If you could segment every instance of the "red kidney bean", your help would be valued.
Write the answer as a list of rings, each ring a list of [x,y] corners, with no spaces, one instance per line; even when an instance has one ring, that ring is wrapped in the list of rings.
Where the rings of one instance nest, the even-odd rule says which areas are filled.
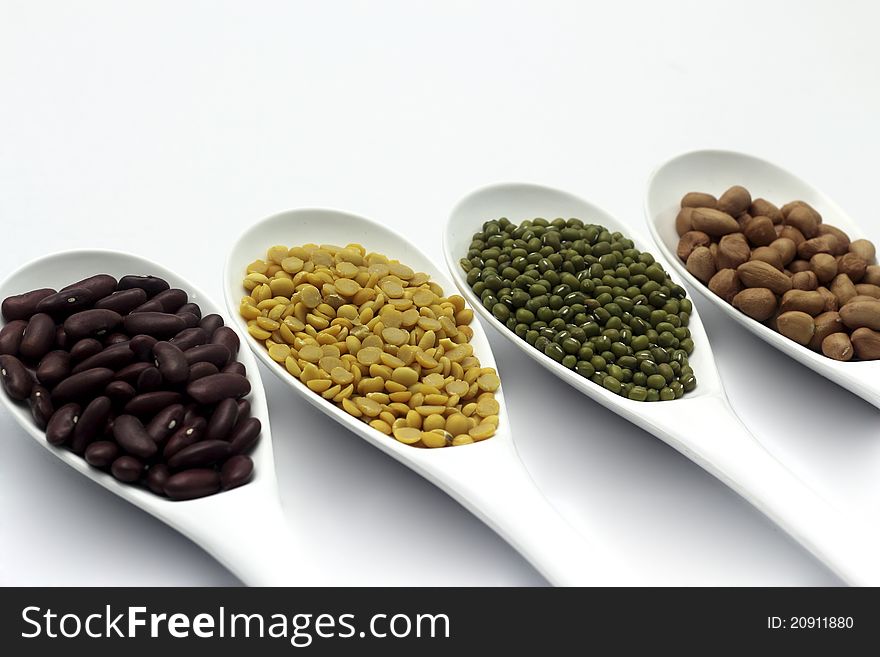
[[[220,491],[220,476],[216,471],[211,469],[198,468],[180,472],[171,476],[167,481],[164,489],[167,496],[175,500],[187,500],[207,496]]]
[[[102,440],[91,443],[86,449],[84,455],[85,460],[92,466],[100,468],[107,468],[116,460],[119,455],[119,448],[116,443],[106,440]]]
[[[33,361],[37,361],[47,354],[54,346],[56,334],[55,321],[46,313],[37,313],[32,316],[23,334],[19,347],[19,352],[22,357]]]
[[[113,403],[119,406],[123,406],[137,394],[135,388],[125,381],[112,381],[104,388],[104,394],[110,398]]]
[[[200,417],[196,417],[189,422],[185,420],[178,430],[173,433],[166,443],[163,450],[163,457],[167,460],[182,449],[191,445],[199,441],[202,437],[205,431],[206,423],[204,419]]]
[[[198,363],[194,363],[190,368],[190,375],[188,381],[190,383],[206,376],[219,373],[219,369],[211,363],[205,362],[200,362]]]
[[[0,379],[7,394],[14,400],[21,401],[28,399],[34,385],[34,381],[30,373],[20,360],[14,356],[8,355],[0,356]]]
[[[66,286],[60,290],[62,292],[74,289],[82,288],[90,291],[95,299],[99,299],[110,294],[116,289],[117,281],[113,276],[106,274],[98,274],[86,278]]]
[[[111,276],[101,273],[55,291],[47,289],[4,299],[2,311],[10,325],[0,328],[0,363],[4,387],[11,396],[27,400],[37,425],[45,428],[47,441],[70,448],[95,467],[108,469],[121,481],[142,483],[158,494],[177,499],[190,499],[246,483],[252,476],[253,462],[241,454],[252,448],[260,436],[260,421],[249,417],[250,403],[241,397],[251,392],[244,366],[235,360],[241,341],[216,313],[203,317],[198,304],[189,301],[186,292],[152,276],[125,276],[118,282]],[[37,384],[26,363],[36,363]]]
[[[70,289],[52,294],[41,299],[36,307],[36,312],[45,313],[49,314],[55,317],[64,317],[78,311],[86,308],[92,304],[96,299],[93,292],[85,288],[70,288]]]
[[[123,290],[133,288],[138,288],[143,289],[150,298],[165,290],[169,289],[170,285],[162,279],[154,276],[147,276],[127,275],[120,279],[116,289]]]
[[[247,483],[252,477],[254,466],[253,460],[248,456],[239,454],[231,457],[224,463],[221,469],[221,486],[222,490],[229,490]]]
[[[234,361],[227,364],[221,371],[225,373],[237,374],[241,376],[246,376],[246,369],[243,363],[238,361]]]
[[[55,334],[55,344],[56,348],[64,350],[68,350],[70,346],[71,342],[68,337],[62,326],[57,326]]]
[[[112,407],[112,403],[108,396],[100,396],[91,401],[82,411],[74,429],[70,444],[70,448],[76,453],[82,453],[89,444],[102,435]]]
[[[203,329],[199,327],[186,328],[168,341],[175,345],[182,351],[186,351],[196,346],[202,345],[207,343],[209,339],[207,332]]]
[[[47,424],[46,431],[46,438],[49,443],[57,446],[65,443],[72,435],[79,418],[81,407],[75,403],[69,403],[57,409],[53,414]]]
[[[166,441],[182,423],[184,418],[184,408],[182,404],[173,404],[159,411],[146,426],[146,431],[154,441],[159,445],[163,445]]]
[[[137,307],[145,303],[147,299],[147,295],[145,291],[139,288],[131,288],[131,289],[116,291],[96,301],[94,305],[95,309],[105,309],[114,311],[122,315],[127,314]]]
[[[224,326],[224,320],[219,314],[210,314],[203,317],[200,321],[199,326],[206,331],[210,338],[219,327]]]
[[[211,344],[220,344],[226,347],[230,353],[230,357],[235,357],[239,351],[240,345],[240,339],[233,329],[224,326],[217,329],[213,334],[211,338]]]
[[[187,361],[190,365],[200,362],[209,362],[221,369],[229,360],[231,355],[227,347],[217,344],[205,344],[191,348],[184,353]]]
[[[42,288],[18,295],[10,296],[3,300],[0,306],[0,312],[5,320],[9,322],[17,320],[27,320],[34,314],[39,303],[45,298],[56,293],[55,289],[47,288]]]
[[[166,382],[170,384],[175,385],[187,381],[189,377],[189,365],[183,351],[171,342],[158,342],[153,346],[153,351],[159,371]]]
[[[142,371],[139,376],[135,385],[139,393],[146,393],[158,391],[162,387],[163,379],[161,374],[157,367],[151,366]]]
[[[36,369],[36,376],[39,382],[47,387],[52,388],[65,378],[71,373],[70,363],[71,359],[68,352],[61,350],[56,350],[50,352],[41,359]]]
[[[184,320],[186,328],[194,328],[198,327],[199,319],[195,314],[188,312],[177,312],[176,316],[180,317]]]
[[[28,323],[24,320],[13,320],[0,329],[0,355],[6,355],[19,356],[19,349],[23,335]]]
[[[166,465],[159,463],[151,466],[147,472],[147,485],[154,493],[165,496],[164,488],[170,476],[170,470]]]
[[[56,385],[52,391],[53,402],[61,404],[71,401],[90,398],[103,389],[113,378],[114,372],[108,368],[93,368],[72,375]]]
[[[142,475],[144,470],[144,464],[138,459],[132,456],[124,455],[115,459],[111,466],[111,472],[115,478],[123,482],[130,483],[138,481]]]
[[[144,426],[138,418],[131,415],[121,415],[115,418],[113,433],[114,437],[121,448],[127,453],[142,459],[150,459],[157,453],[158,447],[147,432]]]
[[[161,292],[145,303],[131,311],[132,313],[149,312],[176,313],[177,310],[187,302],[187,294],[183,290],[177,289],[169,289]]]
[[[37,425],[41,430],[45,430],[49,420],[55,411],[51,400],[49,391],[44,387],[39,385],[35,385],[32,390],[31,394],[28,401],[33,419]]]
[[[238,419],[239,410],[237,400],[229,398],[222,401],[216,406],[213,413],[208,421],[205,437],[208,440],[225,440],[233,429]]]
[[[231,454],[240,454],[245,453],[251,450],[258,440],[261,432],[261,423],[259,418],[251,417],[239,422],[233,431],[229,442]]]
[[[185,408],[184,423],[186,424],[190,424],[198,418],[202,418],[202,407],[192,401],[191,403],[187,404]]]
[[[186,303],[176,310],[175,314],[189,313],[197,317],[196,327],[197,326],[202,317],[200,307],[195,303]]]
[[[200,404],[213,404],[227,398],[238,398],[248,394],[252,388],[246,377],[236,374],[220,373],[201,378],[187,386],[187,394]]]
[[[70,371],[74,374],[96,367],[103,367],[115,370],[119,370],[129,364],[134,358],[134,354],[130,348],[129,342],[125,342],[112,345],[105,348],[100,352],[83,360]]]
[[[131,338],[130,343],[130,347],[138,359],[144,361],[151,361],[153,358],[152,349],[158,340],[152,336],[140,334]]]
[[[86,338],[73,344],[70,350],[70,355],[73,361],[79,362],[101,352],[104,348],[100,341],[93,338]]]
[[[221,440],[203,440],[181,449],[168,459],[167,465],[173,470],[187,469],[197,467],[206,467],[226,459],[230,453],[230,444]]]
[[[110,346],[123,343],[127,343],[130,341],[128,335],[124,333],[119,332],[115,332],[106,336],[103,341],[104,346]]]
[[[153,367],[152,363],[144,362],[135,362],[128,365],[116,372],[114,379],[124,381],[131,385],[135,385],[141,373],[145,370]]]
[[[101,309],[90,309],[80,311],[69,316],[64,322],[63,327],[69,338],[73,340],[78,340],[88,337],[98,338],[106,335],[120,324],[123,316],[113,310]]]
[[[140,416],[151,416],[167,406],[179,403],[182,399],[180,393],[169,391],[154,391],[140,394],[135,397],[126,404],[124,408],[125,413]]]
[[[126,332],[131,335],[142,334],[150,335],[158,339],[170,338],[187,327],[184,319],[176,315],[158,312],[140,312],[125,316],[123,321]]]

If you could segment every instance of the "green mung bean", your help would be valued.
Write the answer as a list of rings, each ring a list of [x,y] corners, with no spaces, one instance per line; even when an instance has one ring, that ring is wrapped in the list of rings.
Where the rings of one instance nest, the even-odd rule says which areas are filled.
[[[516,335],[557,362],[614,393],[638,401],[675,400],[696,387],[696,379],[687,359],[695,347],[688,325],[693,306],[684,289],[673,281],[651,254],[637,250],[632,241],[620,233],[574,219],[529,219],[517,225],[504,218],[484,223],[480,232],[475,233],[465,258],[460,261],[467,282],[489,312]]]

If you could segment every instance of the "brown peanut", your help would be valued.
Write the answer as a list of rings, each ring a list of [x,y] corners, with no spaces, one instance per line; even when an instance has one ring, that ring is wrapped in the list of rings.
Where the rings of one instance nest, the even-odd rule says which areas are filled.
[[[840,314],[843,322],[848,328],[855,329],[865,327],[875,330],[880,329],[880,300],[873,299],[870,301],[851,301],[840,308]]]
[[[757,247],[764,246],[769,246],[777,237],[772,221],[768,217],[762,216],[755,216],[745,222],[743,231],[750,244]]]
[[[769,218],[774,225],[782,223],[783,219],[783,215],[778,207],[772,203],[762,198],[753,199],[749,212],[753,216],[765,216]]]
[[[841,320],[838,312],[832,311],[822,313],[814,318],[814,334],[813,338],[809,344],[810,348],[816,351],[820,351],[823,342],[825,338],[834,333],[842,332],[846,330]]]
[[[711,243],[711,239],[707,234],[700,231],[692,231],[685,232],[680,239],[677,248],[677,255],[681,260],[686,262],[693,250],[699,246],[707,247]]]
[[[858,295],[862,295],[880,299],[880,286],[872,284],[864,283],[858,283],[854,287]]]
[[[839,309],[840,305],[835,295],[827,288],[823,286],[819,286],[816,291],[823,295],[825,302],[825,312],[836,311]]]
[[[785,237],[790,239],[797,245],[798,245],[806,240],[805,236],[796,227],[788,225],[775,226],[778,237]]]
[[[753,250],[751,254],[750,260],[759,260],[767,263],[781,271],[783,270],[784,266],[780,253],[776,250],[768,246],[762,246]]]
[[[784,265],[788,265],[794,258],[797,252],[797,247],[791,238],[776,238],[769,246],[779,252],[781,258]]]
[[[739,310],[748,316],[759,321],[765,321],[775,314],[777,307],[777,297],[772,291],[766,288],[749,288],[741,291],[734,296],[731,303]]]
[[[808,261],[797,259],[790,262],[788,266],[788,270],[793,274],[806,271],[812,271],[810,263]]]
[[[729,214],[714,209],[706,208],[697,208],[692,211],[691,216],[693,229],[704,232],[713,237],[718,237],[732,233],[739,232],[740,227],[737,221]]]
[[[864,284],[871,284],[880,286],[880,265],[868,265],[864,276],[861,282]]]
[[[682,236],[686,233],[693,230],[692,216],[693,208],[687,207],[682,207],[676,218],[676,230],[678,235]]]
[[[817,219],[818,213],[808,206],[802,205],[797,205],[789,210],[788,214],[784,216],[786,224],[797,228],[807,240],[815,237],[818,233],[819,220]]]
[[[704,208],[717,208],[717,199],[711,194],[699,192],[688,192],[682,199],[680,205],[681,207]]]
[[[703,246],[699,246],[693,250],[687,260],[686,265],[687,270],[703,283],[707,283],[716,272],[716,267],[715,262],[709,249]]]
[[[847,274],[841,273],[836,276],[831,283],[830,290],[837,299],[839,305],[842,306],[859,293]]]
[[[721,211],[735,217],[747,211],[751,205],[751,195],[747,189],[739,185],[735,185],[726,190],[718,199],[716,207]]]
[[[816,274],[820,283],[828,283],[838,274],[837,266],[837,262],[835,258],[829,254],[825,253],[820,253],[810,257],[810,267]]]
[[[779,306],[780,312],[799,311],[803,312],[811,316],[815,316],[820,314],[824,311],[825,301],[821,293],[814,291],[807,291],[791,289],[783,295]]]
[[[876,251],[873,243],[865,239],[858,239],[851,242],[849,246],[849,252],[861,257],[869,265],[876,264]]]
[[[711,291],[729,303],[732,303],[733,299],[742,289],[737,273],[734,269],[726,268],[718,271],[708,282],[708,286]]]
[[[752,260],[741,265],[736,269],[739,277],[744,286],[748,287],[767,288],[778,294],[783,294],[792,288],[791,279],[786,275],[768,263],[758,260]]]
[[[828,336],[822,341],[821,346],[822,353],[827,357],[840,361],[847,361],[851,360],[854,354],[854,349],[849,337],[846,333],[838,332]]]
[[[837,242],[837,245],[834,251],[832,251],[832,255],[842,255],[848,251],[850,240],[849,236],[842,230],[834,226],[826,224],[820,224],[818,230],[818,235],[831,235],[835,237]]]
[[[776,323],[778,331],[785,336],[799,344],[806,346],[811,340],[814,334],[815,328],[813,318],[809,315],[803,312],[797,311],[791,311],[780,314],[777,318]]]
[[[816,290],[818,286],[818,280],[814,272],[810,271],[803,271],[792,274],[792,288],[795,289],[809,291]]]
[[[880,332],[867,328],[858,328],[851,335],[851,340],[856,355],[863,360],[871,360],[880,359]]]
[[[719,269],[730,268],[735,268],[749,260],[751,251],[743,233],[733,233],[722,237],[717,246],[716,264]]]
[[[806,260],[810,259],[815,255],[820,253],[831,254],[837,244],[837,238],[832,235],[825,235],[812,238],[805,241],[798,245],[797,249],[799,258]]]
[[[863,278],[867,269],[867,262],[860,256],[854,253],[846,253],[837,259],[838,268],[838,272],[847,274],[854,284],[860,282]]]

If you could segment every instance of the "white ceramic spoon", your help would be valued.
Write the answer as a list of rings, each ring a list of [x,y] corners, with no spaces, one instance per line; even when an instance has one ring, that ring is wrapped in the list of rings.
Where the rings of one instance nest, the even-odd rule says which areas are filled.
[[[252,390],[249,396],[253,415],[262,422],[262,435],[252,454],[255,466],[254,478],[247,485],[211,496],[188,501],[172,501],[154,494],[147,489],[119,482],[109,474],[88,465],[83,458],[66,449],[52,446],[34,422],[26,404],[14,402],[1,390],[0,398],[7,409],[29,435],[40,445],[83,475],[161,520],[198,544],[246,584],[258,586],[283,585],[301,585],[311,583],[312,576],[298,558],[296,544],[282,511],[276,483],[269,420],[264,392],[256,362],[249,350],[243,348],[238,357],[246,367]],[[28,263],[10,275],[0,286],[0,298],[44,287],[59,288],[94,274],[106,273],[119,277],[128,274],[151,274],[166,279],[171,286],[185,290],[193,301],[199,304],[204,315],[223,312],[210,299],[175,273],[151,261],[131,254],[100,250],[76,250],[47,256]]]
[[[558,514],[535,485],[516,452],[504,403],[503,387],[495,394],[501,408],[498,432],[490,439],[470,445],[437,449],[421,449],[406,445],[368,426],[310,390],[281,365],[269,358],[266,347],[247,335],[245,320],[238,313],[241,298],[247,294],[242,285],[247,265],[258,258],[264,258],[268,247],[279,244],[292,246],[310,243],[344,245],[354,243],[402,262],[416,270],[425,272],[449,294],[454,292],[453,284],[421,252],[396,233],[363,217],[327,209],[300,209],[271,216],[250,228],[234,243],[226,264],[224,287],[229,314],[259,359],[294,392],[348,429],[426,478],[446,492],[498,533],[516,549],[554,585],[618,585],[630,583],[628,572],[594,541],[588,542]],[[478,323],[474,322],[473,348],[484,367],[495,367],[495,361],[486,337]]]
[[[880,585],[880,553],[856,523],[849,521],[765,450],[738,418],[728,402],[714,360],[712,350],[696,309],[692,313],[689,327],[697,347],[690,358],[699,386],[679,400],[649,403],[630,400],[613,393],[557,363],[515,335],[484,308],[467,283],[458,261],[466,254],[473,234],[488,220],[506,217],[515,223],[534,218],[574,217],[625,233],[640,250],[652,251],[638,234],[605,211],[567,192],[530,184],[500,184],[480,189],[465,197],[451,212],[444,235],[444,256],[460,291],[485,320],[530,358],[584,394],[666,442],[742,495],[849,584]],[[671,265],[658,253],[655,258],[669,271]]]
[[[761,197],[780,206],[792,200],[804,200],[822,214],[824,221],[842,229],[853,239],[866,237],[845,211],[820,191],[782,168],[764,160],[749,155],[727,151],[706,150],[687,153],[674,158],[657,168],[649,179],[645,200],[645,213],[651,235],[661,251],[674,267],[678,275],[729,317],[771,345],[829,379],[860,396],[875,406],[880,407],[880,361],[839,362],[804,347],[745,315],[716,295],[689,273],[675,254],[679,239],[675,227],[675,218],[679,210],[681,197],[689,191],[703,191],[719,195],[732,185],[739,184],[749,189],[754,198]]]

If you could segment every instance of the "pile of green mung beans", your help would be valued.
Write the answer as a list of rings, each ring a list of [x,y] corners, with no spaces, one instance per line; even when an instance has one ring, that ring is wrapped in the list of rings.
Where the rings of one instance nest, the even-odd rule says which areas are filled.
[[[515,225],[506,218],[485,222],[480,232],[474,234],[466,257],[460,260],[468,283],[486,308],[511,331],[554,360],[612,392],[636,401],[663,401],[677,399],[696,387],[696,379],[687,359],[695,347],[688,326],[692,305],[683,287],[675,284],[651,254],[639,251],[623,234],[573,218],[549,220],[538,218]]]

